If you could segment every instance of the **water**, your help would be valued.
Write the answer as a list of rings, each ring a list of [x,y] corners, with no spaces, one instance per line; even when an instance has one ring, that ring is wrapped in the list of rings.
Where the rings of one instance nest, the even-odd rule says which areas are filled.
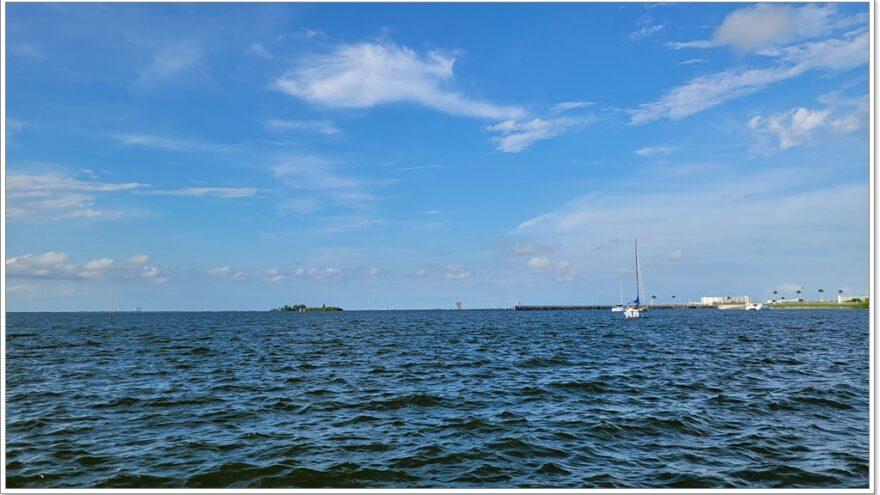
[[[7,314],[7,483],[9,487],[373,487],[765,487],[863,488],[868,486],[868,312],[853,310],[752,311],[653,311],[647,320],[627,320],[612,312],[406,311],[322,313],[131,313]]]

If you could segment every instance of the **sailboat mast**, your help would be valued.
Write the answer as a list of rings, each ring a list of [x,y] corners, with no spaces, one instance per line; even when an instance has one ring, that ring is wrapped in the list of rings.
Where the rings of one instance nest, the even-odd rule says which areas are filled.
[[[638,251],[637,238],[635,238],[635,261],[636,283],[637,295],[636,300],[640,302],[641,296],[642,296],[641,291],[640,275],[639,260]]]

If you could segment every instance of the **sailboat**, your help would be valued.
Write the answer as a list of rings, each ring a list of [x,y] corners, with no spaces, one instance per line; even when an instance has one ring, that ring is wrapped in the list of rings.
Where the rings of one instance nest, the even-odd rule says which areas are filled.
[[[625,308],[624,308],[623,304],[622,283],[620,285],[620,304],[613,307],[612,307],[611,311],[614,312],[623,312]]]
[[[624,313],[626,318],[640,318],[642,312],[647,311],[647,307],[640,306],[640,299],[643,293],[640,276],[639,259],[637,240],[635,238],[635,266],[636,286],[637,292],[635,300],[625,308]]]

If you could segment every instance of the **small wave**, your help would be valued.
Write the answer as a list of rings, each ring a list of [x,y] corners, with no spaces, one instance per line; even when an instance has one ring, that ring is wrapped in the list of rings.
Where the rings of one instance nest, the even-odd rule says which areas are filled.
[[[411,394],[409,395],[401,396],[390,399],[373,401],[362,406],[363,409],[372,410],[393,410],[408,407],[426,407],[441,406],[446,403],[446,399],[436,396],[428,394]]]
[[[595,381],[568,381],[566,382],[556,382],[550,383],[551,387],[569,390],[574,390],[600,394],[606,392],[606,386],[604,383]]]
[[[553,463],[545,463],[536,471],[543,474],[571,474],[569,471]]]
[[[561,357],[556,356],[548,358],[534,357],[519,363],[519,367],[530,368],[551,367],[571,365],[571,362]]]
[[[280,476],[271,476],[263,478],[252,486],[262,488],[357,488],[374,485],[383,487],[396,483],[406,483],[418,480],[417,478],[401,471],[363,468],[353,463],[342,463],[323,471],[306,468],[296,468]]]
[[[108,408],[121,407],[133,405],[142,401],[134,397],[124,396],[108,402],[97,404],[92,407],[99,408]]]
[[[117,475],[113,477],[102,480],[93,485],[96,488],[145,488],[176,487],[178,482],[171,478],[150,475],[134,474],[128,474],[127,473]]]
[[[490,443],[485,447],[491,451],[502,451],[510,455],[517,457],[533,457],[537,456],[550,457],[567,457],[570,455],[564,451],[523,441],[517,438],[506,438],[501,440]]]

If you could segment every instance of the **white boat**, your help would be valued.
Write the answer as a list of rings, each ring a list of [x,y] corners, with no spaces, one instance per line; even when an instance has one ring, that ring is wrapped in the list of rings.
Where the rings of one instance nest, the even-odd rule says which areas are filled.
[[[646,307],[640,305],[640,300],[643,294],[640,277],[639,260],[637,243],[637,239],[635,239],[635,264],[636,284],[637,294],[635,300],[624,309],[624,314],[627,319],[632,318],[642,318],[641,312],[648,311]]]
[[[763,303],[757,302],[755,303],[749,303],[745,306],[745,310],[762,310],[765,308],[764,307]]]
[[[612,307],[611,311],[614,312],[623,312],[625,309],[623,305],[622,284],[620,284],[620,304],[613,307]]]

